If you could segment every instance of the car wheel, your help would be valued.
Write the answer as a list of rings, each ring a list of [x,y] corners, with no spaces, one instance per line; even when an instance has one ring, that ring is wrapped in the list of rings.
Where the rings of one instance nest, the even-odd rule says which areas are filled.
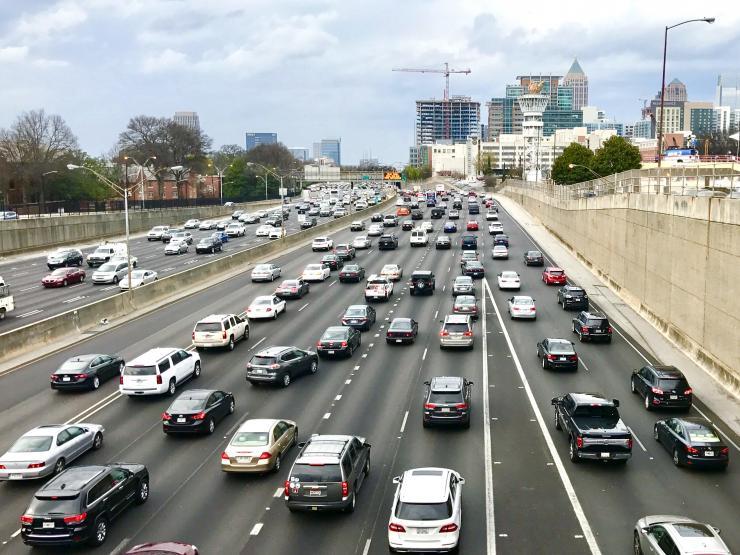
[[[652,399],[651,399],[649,394],[646,394],[644,398],[644,406],[647,411],[651,411],[653,407],[652,406]]]
[[[287,373],[284,373],[282,379],[281,384],[283,388],[287,388],[290,385],[291,381],[291,377],[289,372],[285,372]]]
[[[657,425],[654,425],[653,433],[653,437],[655,441],[659,441],[659,436],[658,429]]]
[[[59,458],[56,462],[54,466],[54,470],[53,475],[57,475],[63,471],[65,469],[66,463],[64,458]]]
[[[142,505],[148,500],[150,491],[149,488],[149,482],[145,479],[139,483],[139,487],[137,493],[136,500],[136,504]]]
[[[92,383],[92,388],[93,390],[97,390],[100,386],[100,380],[98,376],[94,376]]]
[[[310,368],[310,372],[311,374],[315,374],[316,373],[318,368],[318,364],[317,361],[312,361]]]
[[[277,311],[276,310],[273,314],[273,320],[276,320],[278,315]]]
[[[108,523],[106,517],[100,517],[95,525],[94,531],[89,541],[90,545],[94,546],[98,546],[102,545],[105,541],[107,537],[108,529]]]
[[[229,339],[229,343],[228,343],[227,347],[229,351],[233,351],[235,346],[235,344],[233,336],[232,335]]]
[[[192,375],[194,379],[196,379],[200,377],[201,373],[201,366],[199,361],[197,361],[194,366],[193,374]]]
[[[634,555],[643,555],[643,553],[642,549],[640,545],[639,536],[637,532],[634,532],[633,537],[633,551]]]
[[[171,379],[168,385],[168,389],[167,392],[169,396],[173,396],[175,393],[176,387],[176,383],[174,378],[172,379]]]
[[[576,445],[575,446],[575,441],[571,439],[569,447],[569,456],[570,460],[574,463],[578,463],[579,461],[579,457]]]
[[[369,475],[371,466],[369,456],[368,458],[365,465],[364,472],[365,477],[367,477]]]
[[[274,473],[278,473],[280,469],[281,465],[281,459],[280,454],[277,454],[275,460],[272,470]]]
[[[118,284],[119,282],[119,280],[118,276],[114,276],[113,281],[114,284]]]
[[[66,287],[68,284],[67,280],[63,280],[62,285],[64,287]]]
[[[562,301],[561,304],[563,310],[567,309],[566,308],[565,301]]]
[[[215,430],[215,423],[213,419],[209,417],[207,431],[208,434],[212,434]]]
[[[542,367],[543,369],[547,369],[547,365],[546,358],[547,357],[543,356],[541,361]]]
[[[92,448],[94,450],[98,450],[102,447],[103,441],[103,435],[99,432],[97,433],[96,433],[93,439]]]
[[[351,501],[349,505],[346,509],[347,514],[348,513],[352,513],[355,511],[356,503],[356,495],[357,494],[353,493]]]
[[[681,462],[679,456],[678,449],[674,447],[672,456],[673,464],[677,467],[681,466]]]
[[[558,415],[557,411],[555,411],[553,412],[554,418],[554,426],[556,430],[561,430],[562,428]]]

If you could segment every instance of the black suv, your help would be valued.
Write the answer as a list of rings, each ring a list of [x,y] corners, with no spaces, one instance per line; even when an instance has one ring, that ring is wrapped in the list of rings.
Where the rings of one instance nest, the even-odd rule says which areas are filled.
[[[458,424],[466,428],[470,427],[471,397],[471,387],[473,383],[465,378],[450,376],[434,377],[431,381],[426,381],[423,408],[423,427],[428,427],[433,424]]]
[[[417,270],[412,273],[409,282],[409,288],[411,296],[418,294],[428,294],[433,295],[436,287],[435,276],[433,272],[429,270]]]
[[[213,253],[222,251],[222,245],[221,241],[213,237],[206,237],[201,239],[196,246],[196,254],[207,253]]]
[[[370,471],[370,446],[362,437],[343,435],[314,435],[307,442],[298,444],[301,449],[284,484],[284,496],[287,507],[292,512],[298,510],[342,510],[348,512],[355,510],[357,495]]]
[[[477,250],[477,237],[474,235],[463,235],[461,238],[461,250]]]
[[[589,340],[602,339],[609,343],[611,342],[612,334],[612,328],[606,315],[594,312],[582,311],[572,321],[572,328],[574,333],[578,334],[580,342]]]
[[[25,544],[35,546],[65,546],[86,543],[96,546],[103,544],[107,538],[110,523],[132,504],[143,504],[149,499],[149,472],[143,464],[112,463],[105,465],[71,467],[62,472],[38,490],[21,519],[21,537]]]
[[[689,411],[692,405],[692,389],[682,372],[673,366],[665,366],[649,365],[638,370],[634,370],[631,377],[630,386],[632,393],[638,394],[644,398],[644,407],[649,411],[655,408],[681,408]]]
[[[431,219],[441,219],[445,214],[445,209],[441,207],[436,207],[431,209]]]
[[[247,364],[246,380],[253,385],[264,383],[270,383],[279,384],[283,387],[288,387],[294,378],[302,374],[315,374],[318,369],[318,355],[314,352],[304,350],[290,346],[275,346],[262,350],[254,355]]]
[[[371,222],[382,223],[383,221],[383,215],[380,213],[374,213],[371,217]]]
[[[525,265],[530,266],[544,266],[544,257],[541,251],[535,250],[530,250],[525,252],[524,259]]]
[[[581,310],[588,310],[589,302],[588,296],[584,289],[580,287],[572,285],[565,285],[558,290],[557,295],[557,301],[565,310],[573,308]]]
[[[398,246],[398,238],[393,234],[388,234],[380,236],[378,243],[378,250],[395,250]]]
[[[59,256],[58,262],[50,263],[47,260],[47,265],[50,270],[53,270],[59,268],[75,266],[82,266],[83,262],[83,257],[81,252],[75,249],[70,249],[68,250],[60,251],[54,254]]]
[[[423,214],[421,210],[412,210],[411,213],[411,219],[414,220],[422,220],[423,218]]]

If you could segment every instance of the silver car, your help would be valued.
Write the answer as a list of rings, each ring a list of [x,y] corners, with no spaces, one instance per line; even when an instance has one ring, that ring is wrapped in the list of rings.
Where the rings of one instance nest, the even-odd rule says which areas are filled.
[[[635,526],[633,536],[633,553],[638,554],[649,553],[678,555],[702,553],[710,553],[718,555],[731,555],[731,551],[720,536],[720,530],[710,525],[698,522],[686,517],[667,515],[653,515],[644,517],[638,520]]]
[[[440,348],[443,349],[450,347],[460,347],[473,349],[474,343],[473,329],[470,315],[464,314],[453,314],[445,317],[440,333]]]
[[[468,276],[458,276],[453,283],[453,289],[452,294],[453,296],[462,295],[474,295],[474,285],[472,277]]]
[[[20,437],[0,459],[0,481],[35,479],[59,473],[74,460],[89,450],[96,450],[102,448],[104,427],[97,424],[81,423],[66,425],[47,425],[36,427]]]
[[[252,270],[251,277],[251,281],[255,282],[258,281],[272,281],[281,276],[281,268],[274,264],[259,264]]]
[[[110,283],[117,284],[127,273],[127,261],[121,261],[119,262],[110,262],[102,264],[92,275],[92,284],[106,284]]]

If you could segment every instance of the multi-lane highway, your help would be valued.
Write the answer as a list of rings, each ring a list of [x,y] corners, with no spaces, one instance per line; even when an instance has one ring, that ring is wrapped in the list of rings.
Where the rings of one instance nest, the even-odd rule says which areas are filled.
[[[629,390],[629,372],[651,358],[618,328],[612,344],[576,344],[582,363],[577,372],[543,371],[535,354],[536,342],[546,336],[571,338],[570,316],[555,303],[555,289],[540,282],[541,269],[524,267],[522,253],[534,245],[517,223],[501,210],[500,217],[511,241],[509,261],[491,260],[491,238],[480,214],[479,249],[488,277],[475,283],[483,314],[475,325],[475,348],[471,351],[440,351],[438,340],[440,321],[452,309],[451,283],[459,273],[459,235],[454,233],[450,251],[409,247],[409,233],[397,230],[400,247],[394,251],[358,251],[357,261],[371,273],[392,262],[402,265],[405,279],[415,269],[433,270],[438,284],[434,296],[411,297],[402,280],[391,302],[378,304],[378,323],[362,336],[362,346],[350,360],[321,361],[318,373],[295,381],[287,389],[252,387],[245,380],[245,363],[256,350],[273,344],[312,348],[326,327],[337,324],[347,305],[363,302],[363,284],[339,284],[335,273],[301,300],[291,301],[287,313],[274,322],[253,322],[251,338],[231,352],[202,352],[203,375],[188,387],[223,389],[235,393],[237,409],[211,436],[176,438],[162,434],[160,416],[170,398],[121,399],[117,383],[109,382],[93,393],[62,394],[49,390],[48,375],[65,359],[76,353],[117,352],[129,360],[153,346],[189,346],[193,323],[209,313],[242,312],[255,296],[273,291],[274,284],[251,284],[246,273],[1,376],[0,381],[0,450],[4,450],[25,430],[44,423],[89,422],[103,424],[107,431],[103,449],[84,455],[77,464],[123,461],[146,463],[151,476],[151,497],[147,504],[130,510],[114,523],[106,545],[90,553],[104,553],[145,541],[170,539],[195,543],[203,553],[362,554],[387,553],[387,524],[394,488],[391,478],[414,466],[452,467],[464,476],[461,554],[626,553],[631,549],[632,526],[644,514],[682,514],[719,526],[730,547],[740,547],[740,530],[736,525],[740,509],[740,475],[732,462],[727,472],[694,472],[674,467],[668,454],[652,440],[653,422],[664,415],[646,412]],[[282,499],[283,484],[297,450],[293,449],[279,473],[260,477],[226,475],[220,471],[220,454],[233,430],[246,418],[283,417],[297,421],[302,441],[313,433],[346,433],[364,436],[372,446],[372,469],[353,514],[289,513]],[[565,438],[552,428],[550,398],[571,391],[596,391],[621,400],[620,412],[636,438],[632,459],[625,466],[569,462]],[[422,429],[423,382],[438,375],[463,375],[474,382],[471,429]],[[26,553],[18,535],[18,520],[39,483],[1,483],[0,553]],[[518,270],[522,278],[522,292],[537,299],[537,321],[509,321],[504,300],[512,295],[496,290],[495,273],[504,269]],[[412,346],[387,346],[384,340],[384,329],[395,316],[411,316],[419,322],[419,336]],[[321,255],[307,248],[276,259],[286,277],[298,275],[306,264],[319,261]],[[708,412],[699,395],[695,405],[726,430],[721,418]],[[739,457],[737,436],[728,438],[731,458]],[[343,230],[334,235],[334,243],[348,241],[355,235]],[[445,220],[434,220],[435,237]]]

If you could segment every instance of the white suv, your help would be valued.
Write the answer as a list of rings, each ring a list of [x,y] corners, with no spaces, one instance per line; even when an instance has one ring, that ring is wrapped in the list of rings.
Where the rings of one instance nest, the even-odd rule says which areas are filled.
[[[389,551],[394,552],[400,551],[453,552],[458,547],[461,524],[461,502],[462,490],[465,480],[454,470],[430,467],[407,470],[402,476],[394,477],[393,482],[397,485],[388,526]]]
[[[316,237],[312,243],[312,251],[329,251],[333,249],[333,240],[327,237]]]
[[[123,395],[136,396],[168,394],[174,395],[176,386],[191,378],[198,378],[201,373],[200,355],[176,348],[154,348],[127,363],[120,377],[119,386],[119,392]]]
[[[196,348],[201,349],[219,347],[225,347],[229,350],[234,350],[235,342],[242,339],[248,340],[250,331],[248,322],[237,315],[233,314],[212,314],[202,319],[196,323],[192,333],[192,341]]]

